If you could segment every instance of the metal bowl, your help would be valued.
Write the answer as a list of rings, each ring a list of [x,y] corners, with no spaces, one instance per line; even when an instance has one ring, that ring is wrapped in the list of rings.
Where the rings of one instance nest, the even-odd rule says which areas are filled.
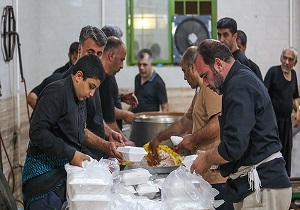
[[[184,113],[172,112],[145,112],[141,113],[137,113],[134,121],[131,127],[130,135],[129,139],[134,142],[135,142],[136,146],[140,147],[152,140],[158,133],[168,127],[172,123],[180,117],[184,115]],[[168,146],[172,146],[172,144],[169,139],[166,139],[167,142],[163,142],[163,144],[167,144]]]

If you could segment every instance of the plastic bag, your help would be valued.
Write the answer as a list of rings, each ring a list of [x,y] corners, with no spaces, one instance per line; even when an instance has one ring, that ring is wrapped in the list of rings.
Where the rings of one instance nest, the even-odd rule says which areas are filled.
[[[83,209],[88,210],[101,209],[106,210],[111,209],[111,189],[113,185],[113,175],[111,171],[111,166],[115,164],[108,160],[104,161],[102,160],[98,161],[91,158],[91,161],[83,161],[82,167],[73,166],[69,164],[64,165],[67,172],[67,199],[69,206],[69,210]]]
[[[113,195],[113,200],[112,209],[117,210],[162,210],[161,203],[160,201],[148,200],[150,199],[144,198],[139,198],[133,195],[119,194],[117,193]]]
[[[113,184],[116,185],[120,183],[122,179],[122,177],[120,171],[119,161],[115,158],[111,158],[105,159],[101,158],[99,162],[100,165],[108,167],[110,172],[111,172],[113,179]]]
[[[162,206],[164,210],[187,210],[185,209],[194,210],[214,209],[214,198],[219,192],[215,189],[206,181],[200,176],[189,172],[186,167],[179,167],[178,169],[170,173],[164,181],[161,192],[161,196]]]

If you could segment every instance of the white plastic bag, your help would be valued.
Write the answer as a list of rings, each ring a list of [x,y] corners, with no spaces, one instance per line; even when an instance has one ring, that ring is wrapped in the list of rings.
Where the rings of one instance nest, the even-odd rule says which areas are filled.
[[[145,198],[139,198],[135,196],[131,195],[119,194],[117,193],[113,195],[113,200],[112,209],[115,210],[162,210],[160,201],[156,201]]]
[[[91,158],[91,161],[83,161],[83,167],[79,167],[68,164],[64,165],[67,172],[67,199],[69,206],[69,210],[82,209],[89,210],[100,209],[107,210],[111,209],[111,189],[113,185],[113,175],[110,170],[110,163],[106,161],[98,161]]]
[[[161,192],[161,196],[162,206],[164,210],[187,210],[185,209],[194,210],[205,210],[209,209],[211,210],[215,209],[214,206],[214,198],[219,192],[215,189],[206,181],[200,176],[189,172],[186,167],[180,167],[177,169],[170,173],[164,181]]]

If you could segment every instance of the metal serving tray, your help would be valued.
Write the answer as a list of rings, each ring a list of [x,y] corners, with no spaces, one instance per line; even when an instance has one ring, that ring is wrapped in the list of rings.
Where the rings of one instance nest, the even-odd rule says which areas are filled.
[[[125,168],[125,170],[128,169],[138,168],[136,167],[147,169],[152,175],[157,174],[169,174],[173,171],[177,169],[180,166],[167,166],[163,167],[149,166],[140,166],[132,165],[127,165]]]

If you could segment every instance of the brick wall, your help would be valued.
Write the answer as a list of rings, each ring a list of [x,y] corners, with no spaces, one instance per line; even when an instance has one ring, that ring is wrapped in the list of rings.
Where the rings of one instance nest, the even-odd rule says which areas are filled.
[[[1,158],[3,166],[3,171],[4,175],[7,179],[11,188],[12,189],[16,200],[20,201],[22,200],[21,193],[21,169],[25,159],[25,154],[27,146],[28,140],[28,132],[29,126],[26,108],[25,104],[26,104],[24,96],[21,96],[21,121],[20,130],[18,130],[17,122],[17,118],[16,99],[12,97],[0,100],[0,119],[1,123],[0,126],[0,130],[3,140],[4,148],[1,141]],[[17,140],[17,136],[21,137],[20,138],[19,144]],[[18,201],[18,206],[23,206],[19,203]],[[6,149],[8,156],[8,158],[5,152]],[[9,163],[10,160],[11,166]]]

